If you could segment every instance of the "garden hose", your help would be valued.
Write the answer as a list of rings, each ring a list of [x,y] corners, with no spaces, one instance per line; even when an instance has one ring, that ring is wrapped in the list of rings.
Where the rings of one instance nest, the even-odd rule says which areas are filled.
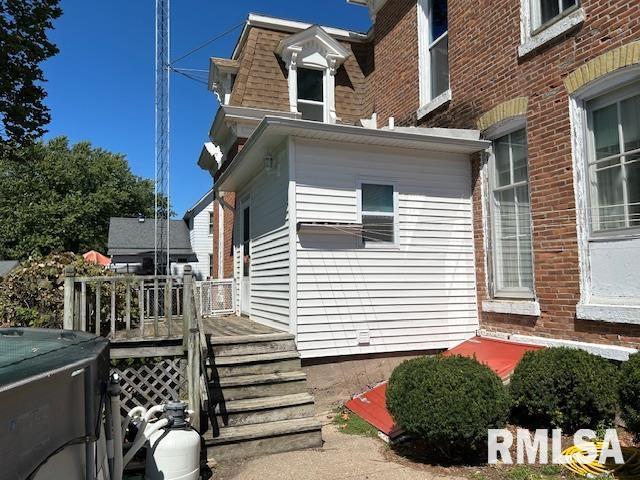
[[[591,478],[610,475],[619,480],[640,480],[640,449],[633,447],[621,447],[624,464],[619,464],[613,463],[613,459],[609,458],[605,464],[600,463],[597,459],[585,464],[582,457],[593,453],[595,447],[598,458],[605,446],[604,442],[598,441],[591,443],[585,443],[578,446],[574,445],[564,450],[562,454],[570,459],[562,465],[567,469],[576,474]]]

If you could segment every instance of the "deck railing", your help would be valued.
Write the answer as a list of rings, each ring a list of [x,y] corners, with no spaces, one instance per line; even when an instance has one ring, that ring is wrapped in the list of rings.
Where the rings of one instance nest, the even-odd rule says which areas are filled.
[[[187,360],[186,372],[189,408],[194,411],[193,424],[200,425],[200,407],[206,408],[208,396],[204,377],[207,345],[202,322],[202,313],[197,302],[196,290],[191,267],[187,265],[182,277],[168,276],[121,275],[96,277],[76,276],[74,267],[66,267],[65,272],[64,297],[64,328],[91,332],[118,341],[135,341],[156,340],[158,344],[163,340],[181,340]]]
[[[65,272],[64,328],[91,332],[114,340],[130,338],[145,339],[183,337],[184,293],[186,277],[129,275],[99,276],[92,277],[76,275],[73,267],[66,267]]]
[[[196,297],[199,311],[202,315],[211,316],[230,314],[235,312],[234,279],[220,279],[216,280],[209,280],[196,282]]]

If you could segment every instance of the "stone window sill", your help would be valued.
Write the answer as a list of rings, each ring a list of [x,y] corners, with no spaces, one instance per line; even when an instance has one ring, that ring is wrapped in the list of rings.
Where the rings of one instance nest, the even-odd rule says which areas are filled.
[[[426,104],[420,107],[417,111],[417,119],[419,120],[443,105],[451,101],[452,97],[450,88]]]
[[[539,302],[535,301],[500,300],[499,300],[482,301],[482,311],[487,312],[531,316],[540,317],[540,306]]]
[[[578,304],[576,307],[576,315],[578,319],[618,323],[624,323],[640,325],[640,305],[629,306],[605,304]]]
[[[525,41],[518,47],[518,56],[523,57],[545,45],[551,42],[573,28],[585,21],[586,16],[583,8],[580,8],[560,19],[548,27],[536,34],[527,37]]]

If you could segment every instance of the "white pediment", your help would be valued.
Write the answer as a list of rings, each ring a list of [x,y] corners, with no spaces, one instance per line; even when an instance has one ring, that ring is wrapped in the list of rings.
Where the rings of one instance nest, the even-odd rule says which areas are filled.
[[[288,68],[292,62],[323,68],[337,68],[349,57],[350,52],[319,26],[312,26],[307,29],[285,38],[281,41],[276,51],[280,55]]]

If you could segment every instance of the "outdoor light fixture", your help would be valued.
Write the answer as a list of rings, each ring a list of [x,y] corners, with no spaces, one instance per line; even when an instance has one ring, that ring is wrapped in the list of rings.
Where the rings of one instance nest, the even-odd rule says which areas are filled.
[[[264,168],[267,173],[270,173],[274,171],[276,166],[276,162],[274,158],[273,158],[271,154],[267,153],[264,157],[263,160],[263,164]]]

